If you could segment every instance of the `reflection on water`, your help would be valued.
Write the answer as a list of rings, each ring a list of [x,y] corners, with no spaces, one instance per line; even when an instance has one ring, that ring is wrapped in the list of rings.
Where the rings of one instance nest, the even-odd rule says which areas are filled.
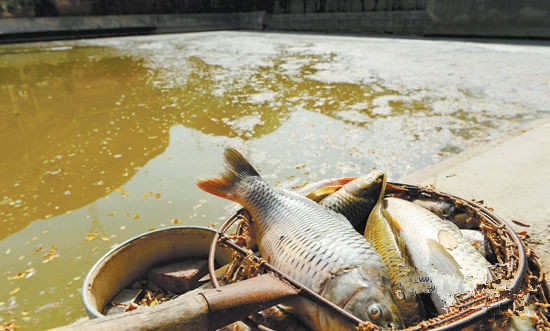
[[[466,101],[461,108],[445,113],[434,111],[433,104],[443,100],[425,91],[391,88],[382,81],[355,84],[327,82],[311,79],[322,66],[336,61],[333,54],[306,54],[283,47],[261,65],[244,64],[238,68],[208,63],[198,51],[187,55],[185,39],[172,48],[166,40],[150,46],[150,40],[137,38],[112,48],[107,40],[95,42],[95,46],[70,42],[0,47],[0,200],[0,256],[6,285],[0,293],[0,324],[13,320],[23,329],[47,328],[71,322],[84,314],[77,294],[83,277],[92,264],[114,244],[149,229],[174,224],[192,224],[207,225],[218,222],[229,212],[232,205],[200,192],[194,185],[197,177],[211,176],[221,170],[221,151],[226,144],[243,149],[270,182],[290,185],[327,177],[357,175],[376,167],[385,171],[394,178],[498,134],[529,117],[484,111],[470,112]],[[209,48],[203,52],[205,56],[217,51]],[[464,92],[463,98],[480,98]]]

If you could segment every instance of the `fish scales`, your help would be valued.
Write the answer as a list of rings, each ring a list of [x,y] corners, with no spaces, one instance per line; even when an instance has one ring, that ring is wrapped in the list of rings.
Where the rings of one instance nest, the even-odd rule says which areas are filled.
[[[274,266],[286,269],[290,264],[291,276],[316,291],[320,290],[323,282],[330,278],[332,274],[347,268],[357,267],[366,262],[378,267],[383,267],[383,263],[372,246],[368,245],[362,236],[355,231],[351,226],[346,226],[349,222],[342,222],[339,215],[328,214],[307,199],[289,192],[285,193],[280,191],[279,195],[280,201],[273,204],[283,207],[265,210],[260,208],[248,208],[254,220],[259,223],[257,236],[261,238],[260,251],[263,256],[268,256]],[[265,203],[260,196],[256,204],[261,205]],[[315,256],[325,264],[315,263]],[[308,272],[302,272],[305,268]]]
[[[252,216],[260,254],[276,267],[321,295],[347,310],[363,320],[369,320],[386,328],[395,328],[400,326],[400,319],[391,295],[391,282],[387,275],[387,269],[375,250],[343,217],[298,194],[289,191],[273,188],[262,180],[254,168],[236,150],[228,149],[225,154],[228,170],[222,178],[202,181],[197,184],[200,188],[211,193],[240,203]],[[345,330],[353,327],[349,321],[344,321],[342,317],[302,298],[299,298],[292,303],[293,309],[302,320],[315,329],[326,330]]]

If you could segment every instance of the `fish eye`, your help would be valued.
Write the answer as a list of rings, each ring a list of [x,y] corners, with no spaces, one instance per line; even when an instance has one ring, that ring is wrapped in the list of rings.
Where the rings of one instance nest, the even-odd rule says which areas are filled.
[[[371,304],[368,308],[368,313],[370,318],[374,321],[378,320],[382,315],[382,311],[383,313],[381,306],[378,304]]]

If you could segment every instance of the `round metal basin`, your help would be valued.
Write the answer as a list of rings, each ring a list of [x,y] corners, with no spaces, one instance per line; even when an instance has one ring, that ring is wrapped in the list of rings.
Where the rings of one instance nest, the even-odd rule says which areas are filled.
[[[192,258],[208,258],[209,248],[215,231],[209,228],[194,226],[177,226],[148,232],[130,239],[107,252],[91,269],[85,279],[82,290],[82,301],[91,319],[104,316],[102,312],[105,305],[122,289],[138,278],[154,266]],[[229,248],[217,247],[215,259],[218,264],[222,265],[231,262],[232,253]]]

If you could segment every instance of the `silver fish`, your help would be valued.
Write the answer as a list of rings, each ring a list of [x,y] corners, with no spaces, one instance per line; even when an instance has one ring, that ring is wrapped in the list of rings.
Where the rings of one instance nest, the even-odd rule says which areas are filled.
[[[442,219],[428,210],[408,201],[396,198],[385,198],[384,203],[383,214],[390,223],[394,232],[404,244],[414,266],[421,272],[427,275],[434,288],[431,296],[438,311],[443,312],[446,307],[454,303],[455,295],[474,290],[477,285],[486,282],[488,277],[489,263],[463,236],[459,229],[454,223]]]
[[[257,172],[240,153],[233,149],[226,149],[225,158],[228,168],[222,178],[200,181],[197,186],[208,192],[238,202],[249,211],[252,216],[260,254],[276,267],[321,295],[362,319],[370,321],[384,328],[397,328],[401,325],[399,316],[391,295],[391,283],[386,266],[373,247],[341,216],[294,192],[274,189],[261,178]],[[306,299],[300,298],[292,303],[293,308],[301,319],[312,328],[318,330],[348,330],[354,327],[350,322]]]
[[[417,199],[412,202],[423,207],[427,209],[435,214],[440,217],[444,219],[452,220],[456,225],[463,229],[470,229],[478,226],[464,211],[457,208],[452,204],[448,202],[444,201],[440,201],[425,199]]]

